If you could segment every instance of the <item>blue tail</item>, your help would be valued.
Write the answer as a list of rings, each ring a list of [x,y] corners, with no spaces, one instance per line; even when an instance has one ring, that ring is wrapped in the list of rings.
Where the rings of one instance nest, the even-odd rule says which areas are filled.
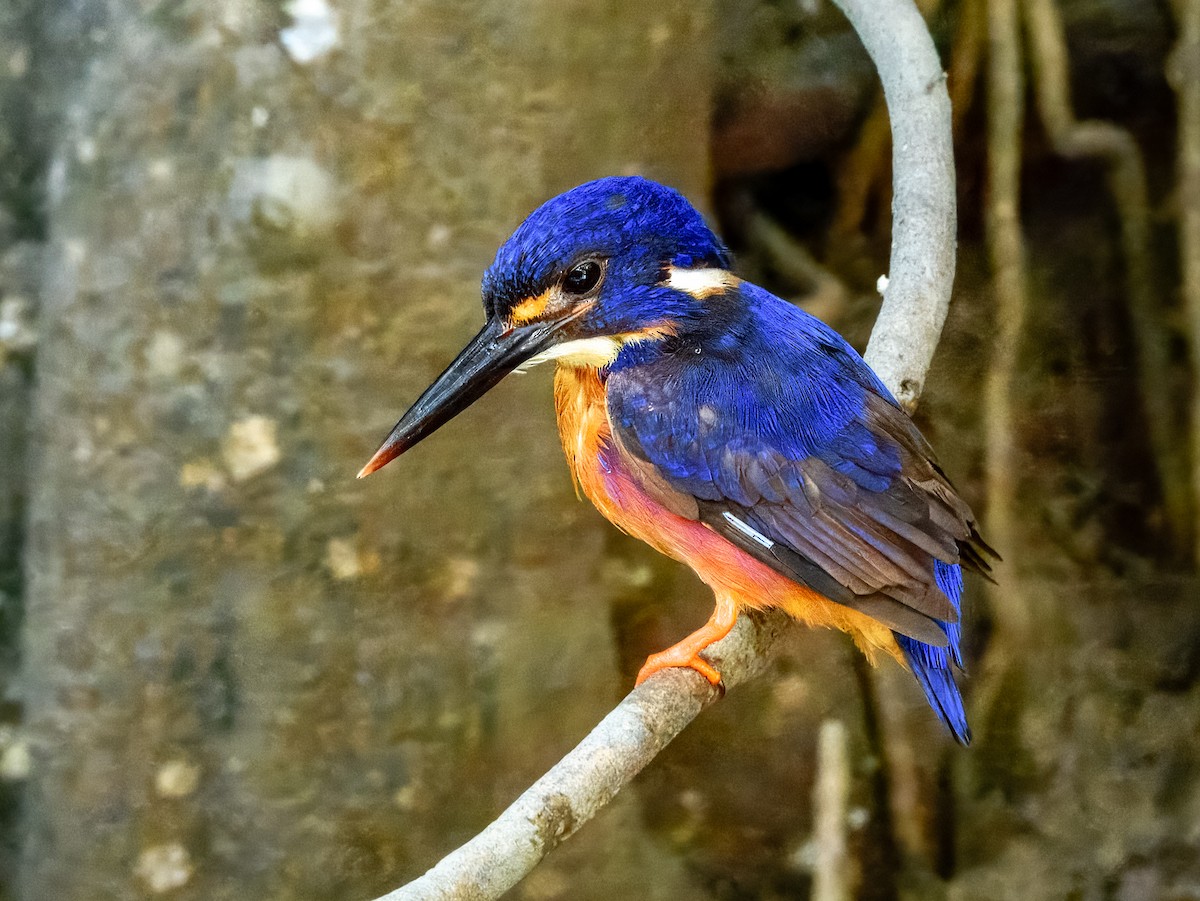
[[[932,646],[898,634],[896,638],[915,676],[931,705],[959,742],[965,746],[970,744],[971,732],[968,725],[961,695],[953,677],[952,668],[963,664],[959,647],[961,629],[958,623],[942,623],[941,627],[948,637],[948,646],[944,648]],[[962,579],[960,567],[936,562],[935,579],[957,610],[961,609]]]

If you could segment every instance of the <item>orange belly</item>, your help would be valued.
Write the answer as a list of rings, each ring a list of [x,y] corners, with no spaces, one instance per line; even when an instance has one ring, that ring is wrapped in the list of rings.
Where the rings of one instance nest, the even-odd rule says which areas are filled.
[[[576,485],[609,521],[662,553],[691,567],[717,595],[731,600],[740,608],[780,607],[790,615],[810,625],[838,628],[852,635],[857,645],[873,659],[879,649],[899,659],[903,657],[890,629],[867,616],[836,603],[778,573],[741,550],[699,522],[676,515],[646,493],[620,461],[619,453],[609,447],[611,437],[603,386],[596,369],[559,364],[555,381],[555,397],[561,441]]]

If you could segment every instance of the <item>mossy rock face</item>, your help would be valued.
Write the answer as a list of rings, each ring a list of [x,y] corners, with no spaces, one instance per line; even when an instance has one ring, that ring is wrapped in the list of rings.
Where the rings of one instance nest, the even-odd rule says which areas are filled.
[[[300,7],[274,3],[106,5],[85,49],[87,76],[56,87],[71,103],[55,144],[32,441],[23,691],[34,764],[28,781],[19,897],[141,897],[147,892],[202,899],[367,897],[421,871],[534,777],[604,714],[619,691],[605,592],[590,575],[605,568],[605,525],[575,500],[560,455],[546,378],[516,380],[386,472],[362,483],[353,476],[401,412],[480,324],[479,277],[507,232],[543,198],[591,177],[635,169],[704,195],[710,77],[702,57],[709,14],[703,4],[608,4],[586,32],[556,3],[349,2],[305,5],[328,18],[324,49],[289,32]],[[617,807],[591,864],[590,890],[628,897],[637,872],[675,898],[680,880],[639,843],[636,818]],[[64,41],[81,11],[47,13],[46,34]]]

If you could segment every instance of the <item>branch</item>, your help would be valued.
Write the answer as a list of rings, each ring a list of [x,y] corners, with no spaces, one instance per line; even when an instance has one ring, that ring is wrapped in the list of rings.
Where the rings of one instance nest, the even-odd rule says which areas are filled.
[[[985,467],[988,534],[998,547],[1013,548],[1016,542],[1015,475],[1019,470],[1013,423],[1013,389],[1027,308],[1025,262],[1020,221],[1020,184],[1024,88],[1019,22],[1019,0],[989,0],[987,5],[989,39],[986,236],[991,261],[995,312],[994,348],[984,384]],[[998,645],[999,649],[1019,647],[1032,625],[1028,604],[1015,581],[1009,578],[1002,597],[999,588],[992,588],[992,607],[1005,640]]]
[[[1109,121],[1076,119],[1071,99],[1067,42],[1057,0],[1024,0],[1024,10],[1038,112],[1056,152],[1070,159],[1095,158],[1108,163],[1108,183],[1121,222],[1121,239],[1125,268],[1125,284],[1138,376],[1137,385],[1149,427],[1148,436],[1163,496],[1165,512],[1175,541],[1180,543],[1192,530],[1192,514],[1185,470],[1185,446],[1176,438],[1176,415],[1170,390],[1169,335],[1161,323],[1164,314],[1158,301],[1151,255],[1147,181],[1143,157],[1132,132]]]
[[[1192,501],[1194,510],[1200,511],[1200,0],[1179,0],[1176,4],[1179,38],[1169,64],[1169,76],[1178,96],[1178,143],[1177,162],[1181,288],[1186,313],[1187,335],[1190,348],[1192,389],[1190,417]],[[1200,528],[1193,533],[1193,551],[1195,564],[1200,565]]]
[[[633,690],[591,733],[477,836],[452,853],[417,880],[378,899],[382,901],[479,901],[497,898],[528,874],[543,857],[590,819],[704,709],[719,698],[721,694],[693,670],[673,669],[664,671]],[[729,636],[706,651],[729,689],[755,675],[766,663],[766,651],[787,623],[786,615],[742,615]]]
[[[912,3],[905,0],[837,0],[863,41],[880,74],[892,124],[893,168],[893,232],[889,282],[865,357],[905,408],[912,411],[919,397],[948,311],[955,266],[956,197],[950,110],[944,74],[925,23]]]
[[[850,765],[846,729],[840,720],[828,719],[821,724],[817,744],[817,775],[813,799],[816,852],[813,873],[812,901],[847,901],[851,897],[847,847],[847,812],[850,789]]]
[[[955,194],[949,108],[942,69],[926,25],[911,0],[835,0],[851,21],[880,72],[892,121],[894,156],[893,239],[890,282],[866,358],[907,408],[916,403],[947,312],[955,260]],[[545,855],[591,818],[699,713],[720,695],[691,670],[664,671],[633,690],[583,741],[477,836],[420,878],[377,901],[491,901],[528,874]],[[730,689],[747,680],[765,665],[765,653],[789,619],[779,611],[741,616],[732,633],[707,651]]]

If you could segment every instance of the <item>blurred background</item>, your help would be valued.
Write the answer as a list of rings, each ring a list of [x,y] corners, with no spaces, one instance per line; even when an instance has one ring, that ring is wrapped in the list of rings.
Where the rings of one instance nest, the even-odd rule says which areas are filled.
[[[9,0],[0,7],[0,899],[368,899],[417,875],[484,825],[587,732],[628,690],[640,662],[707,619],[712,596],[686,571],[619,533],[574,496],[554,428],[548,371],[512,379],[399,463],[362,483],[353,476],[403,410],[482,322],[477,282],[501,240],[541,200],[596,175],[640,172],[679,187],[707,211],[736,251],[742,273],[823,317],[863,348],[876,312],[891,230],[889,128],[876,77],[852,30],[827,0],[480,0]],[[813,885],[818,734],[844,729],[848,898],[1121,901],[1200,899],[1200,470],[1188,436],[1200,434],[1200,295],[1200,2],[1190,0],[921,0],[950,79],[957,147],[960,251],[954,305],[917,418],[1004,557],[995,589],[971,580],[966,609],[972,749],[952,745],[909,677],[890,664],[873,673],[840,635],[792,630],[775,650],[768,673],[711,708],[620,797],[510,894],[514,899],[804,899]]]

